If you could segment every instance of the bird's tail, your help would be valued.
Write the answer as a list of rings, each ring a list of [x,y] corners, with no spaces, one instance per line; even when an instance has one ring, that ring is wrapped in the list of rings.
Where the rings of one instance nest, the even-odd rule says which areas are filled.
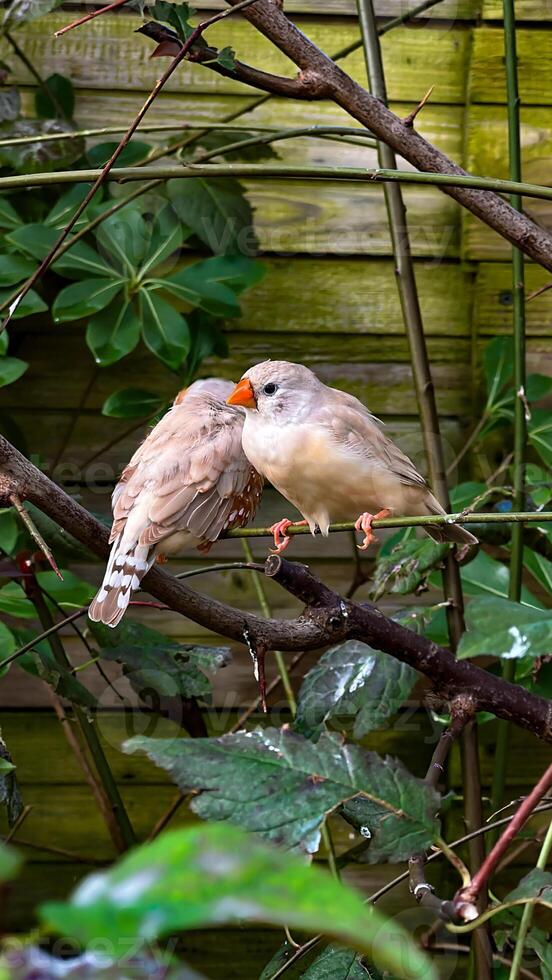
[[[115,627],[121,620],[129,603],[132,594],[139,586],[142,579],[155,560],[152,547],[135,543],[130,548],[124,545],[121,535],[113,544],[102,584],[96,596],[90,605],[88,615],[93,622],[101,622],[110,627]]]
[[[471,547],[479,545],[478,539],[471,533],[463,527],[457,524],[444,524],[434,527],[425,525],[424,529],[433,539],[439,542],[452,542],[463,546],[467,546]],[[445,511],[434,496],[430,495],[426,500],[427,508],[429,514],[443,515]]]

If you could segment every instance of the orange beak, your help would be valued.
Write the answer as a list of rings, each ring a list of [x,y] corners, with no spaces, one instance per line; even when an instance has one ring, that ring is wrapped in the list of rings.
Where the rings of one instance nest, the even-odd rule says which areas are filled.
[[[227,400],[227,404],[250,408],[256,408],[257,404],[252,387],[248,379],[242,379],[237,385]]]

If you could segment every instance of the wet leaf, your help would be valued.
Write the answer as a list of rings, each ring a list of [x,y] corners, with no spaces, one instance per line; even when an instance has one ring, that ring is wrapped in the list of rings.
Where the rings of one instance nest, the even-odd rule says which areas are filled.
[[[52,313],[54,322],[59,323],[68,322],[98,313],[111,303],[123,287],[125,280],[95,278],[90,280],[84,280],[70,284],[59,292],[52,306]]]
[[[138,736],[125,743],[124,751],[144,750],[152,760],[167,770],[181,788],[205,791],[193,800],[192,807],[203,819],[229,820],[282,846],[314,853],[319,847],[321,827],[326,815],[344,801],[361,792],[368,799],[378,803],[388,816],[410,828],[414,811],[417,832],[422,815],[426,842],[436,833],[436,794],[408,773],[398,760],[384,759],[355,745],[344,744],[338,736],[323,733],[316,745],[295,732],[269,728],[214,738],[187,740],[159,740]]]
[[[354,716],[353,738],[362,738],[367,732],[381,728],[386,720],[395,713],[408,696],[418,677],[417,672],[410,667],[360,641],[350,640],[328,649],[306,676],[297,697],[297,714],[294,728],[310,739],[318,736],[325,721],[336,716]]]
[[[505,659],[520,659],[524,657],[536,658],[549,653],[552,649],[552,611],[530,607],[501,598],[487,596],[472,599],[467,606],[466,613],[467,632],[462,636],[457,657],[464,659],[480,655],[491,655]]]
[[[389,969],[395,976],[436,980],[431,963],[415,946],[408,934],[391,920],[385,919],[376,909],[364,906],[359,896],[317,868],[309,867],[296,857],[266,846],[229,826],[212,825],[181,829],[162,834],[153,842],[134,849],[109,870],[88,877],[78,886],[69,903],[49,903],[41,908],[41,917],[47,928],[76,938],[85,944],[100,936],[119,950],[121,937],[131,936],[148,943],[168,933],[226,923],[265,922],[324,933],[369,954],[380,969]]]
[[[109,306],[89,320],[86,333],[86,342],[93,354],[97,363],[103,366],[114,363],[132,351],[137,345],[140,338],[141,322],[136,314],[130,301],[117,296]]]

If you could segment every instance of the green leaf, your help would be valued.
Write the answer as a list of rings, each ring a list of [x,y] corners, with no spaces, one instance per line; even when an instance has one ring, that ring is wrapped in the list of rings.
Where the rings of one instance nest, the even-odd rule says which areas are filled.
[[[81,279],[83,275],[88,275],[114,278],[119,279],[119,274],[109,265],[105,264],[96,251],[84,242],[78,241],[58,259],[54,261],[52,268],[57,272],[69,278],[76,278]],[[59,238],[59,233],[53,228],[38,224],[23,225],[6,236],[7,240],[24,253],[42,261]]]
[[[132,351],[136,346],[140,338],[141,322],[137,316],[130,301],[118,296],[108,307],[89,320],[86,333],[86,342],[93,354],[97,363],[103,366],[114,363]]]
[[[46,304],[38,294],[34,290],[30,290],[18,304],[12,314],[12,319],[16,320],[24,318],[33,314],[46,311],[48,308]],[[0,303],[3,303],[13,295],[13,289],[7,290],[0,290]]]
[[[519,659],[523,657],[538,657],[549,653],[552,646],[552,611],[535,608],[513,602],[507,599],[487,596],[471,599],[466,610],[466,619],[467,631],[462,637],[458,651],[459,660],[481,655],[491,655],[505,659]]]
[[[102,407],[102,414],[109,417],[120,418],[146,418],[157,414],[165,404],[164,399],[148,390],[131,387],[114,392],[107,398]]]
[[[159,740],[138,736],[125,743],[124,751],[144,750],[155,763],[166,769],[181,788],[204,791],[192,801],[192,808],[205,819],[229,820],[284,846],[314,853],[319,847],[321,827],[326,815],[344,801],[360,792],[383,809],[389,818],[411,825],[410,814],[417,800],[417,811],[425,811],[425,839],[428,843],[436,833],[435,804],[436,794],[408,773],[397,760],[386,760],[355,745],[343,744],[338,736],[323,733],[316,745],[291,730],[269,728],[211,738]]]
[[[23,811],[23,804],[16,777],[14,764],[12,758],[2,737],[0,736],[0,786],[0,804],[5,807],[9,827],[13,826]]]
[[[193,31],[193,27],[189,22],[192,12],[192,10],[187,3],[171,3],[164,0],[156,0],[155,4],[150,7],[152,17],[156,20],[169,24],[176,32],[180,40],[185,41]]]
[[[56,694],[80,706],[91,709],[97,707],[97,700],[84,685],[79,682],[70,671],[58,664],[46,640],[39,643],[27,654],[18,659],[18,663],[21,668],[33,676],[38,677],[50,685]]]
[[[123,150],[117,159],[116,167],[128,167],[136,165],[146,157],[152,148],[150,144],[144,142],[139,140],[132,140]],[[96,145],[87,149],[86,154],[90,167],[99,169],[105,165],[119,145],[117,141],[107,141]]]
[[[195,177],[184,180],[170,180],[167,185],[169,197],[174,208],[181,220],[215,253],[237,253],[252,254],[257,250],[258,245],[254,230],[252,209],[239,182],[232,178],[208,178]]]
[[[13,653],[14,653],[17,648],[15,637],[11,630],[4,624],[0,621],[0,676],[6,673],[9,667],[2,668],[2,662]]]
[[[0,196],[0,228],[4,229],[12,230],[22,225],[22,221],[18,214],[9,201],[5,196]]]
[[[0,847],[0,882],[5,882],[10,880],[16,876],[18,872],[22,862],[20,855],[12,848],[2,844]]]
[[[195,309],[188,318],[190,333],[191,345],[186,360],[186,370],[185,383],[190,383],[194,378],[203,360],[209,356],[228,357],[228,345],[220,321],[216,321],[210,315]]]
[[[240,131],[228,131],[215,129],[199,135],[196,146],[193,147],[193,152],[188,155],[192,163],[195,156],[201,156],[204,150],[211,152],[220,148],[219,157],[224,158],[230,157],[233,161],[238,160],[246,162],[255,162],[274,161],[280,159],[279,154],[271,143],[259,143],[241,147],[237,147],[230,151],[226,150],[230,144],[241,143],[260,135],[258,132],[244,130]],[[221,64],[220,57],[224,52],[220,51],[216,62]],[[198,154],[197,145],[201,148]]]
[[[108,264],[112,264],[118,271],[126,276],[134,276],[147,251],[150,235],[149,229],[141,214],[133,207],[127,207],[103,221],[95,232],[99,250],[106,252]]]
[[[73,130],[68,123],[58,119],[18,119],[10,125],[9,129],[2,128],[2,138],[37,137],[30,143],[9,145],[0,147],[0,165],[11,168],[17,173],[33,174],[64,169],[79,160],[84,150],[84,141],[81,137],[57,140],[42,140],[42,136],[56,134],[64,134]]]
[[[275,972],[287,962],[290,957],[294,954],[296,950],[294,946],[286,939],[278,948],[264,968],[259,976],[258,980],[271,980]]]
[[[142,324],[142,337],[147,347],[165,364],[170,368],[175,370],[180,367],[190,348],[190,337],[188,325],[184,317],[152,291],[142,288],[139,293]]]
[[[232,71],[235,69],[235,52],[229,45],[218,51],[217,56],[215,60],[219,65],[227,70]]]
[[[161,835],[153,842],[134,849],[109,870],[85,879],[77,888],[70,903],[49,903],[41,908],[41,919],[47,927],[87,944],[99,936],[119,949],[121,936],[132,936],[147,944],[170,932],[230,923],[261,922],[324,933],[368,953],[380,969],[389,969],[395,976],[436,980],[431,963],[415,946],[408,934],[391,920],[387,920],[374,908],[365,907],[360,897],[321,870],[306,865],[299,859],[252,840],[233,827],[214,825],[175,830]]]
[[[9,507],[0,509],[0,546],[5,553],[11,554],[16,545],[20,530],[20,525],[17,517],[14,508]]]
[[[36,578],[40,587],[59,604],[63,606],[72,606],[79,607],[87,605],[93,598],[97,590],[91,584],[67,569],[62,569],[63,580],[59,579],[54,571],[45,571],[36,573]]]
[[[552,873],[536,868],[534,868],[524,876],[516,887],[506,895],[503,902],[508,903],[516,901],[520,899],[537,899],[542,903],[552,908]]]
[[[125,280],[95,278],[73,283],[60,291],[56,298],[52,307],[53,322],[61,323],[80,319],[98,312],[110,304],[123,287]]]
[[[11,30],[15,27],[32,21],[45,15],[59,6],[62,0],[12,0],[12,1],[5,13],[2,25],[3,30]]]
[[[200,698],[208,702],[211,692],[211,682],[205,671],[213,672],[227,665],[231,658],[230,649],[226,647],[212,647],[177,644],[156,630],[152,630],[129,620],[112,629],[90,623],[92,633],[99,644],[101,657],[122,663],[132,686],[140,694],[145,689],[152,690],[162,697],[182,696]]]
[[[27,362],[13,357],[3,357],[0,361],[0,387],[6,386],[18,380],[25,372],[29,366]]]
[[[483,356],[483,364],[487,387],[487,396],[486,411],[492,413],[507,383],[513,378],[513,340],[508,337],[502,336],[494,338],[487,346]]]
[[[60,196],[45,219],[45,225],[52,228],[63,229],[78,207],[83,201],[90,189],[90,184],[74,184]],[[81,227],[106,208],[112,206],[112,200],[102,201],[102,189],[101,187],[76,223],[73,230],[78,231]]]
[[[0,287],[10,286],[15,285],[31,275],[35,269],[35,264],[29,260],[17,255],[9,254],[5,254],[0,257]]]
[[[527,399],[530,403],[538,402],[547,397],[552,391],[552,378],[549,376],[535,373],[528,376],[526,380],[525,391]]]
[[[525,567],[543,587],[548,593],[552,594],[552,562],[539,553],[534,551],[528,547],[523,548],[523,563]]]
[[[476,499],[487,490],[486,484],[469,480],[468,482],[462,483],[451,489],[450,494],[452,512],[460,512],[471,506]]]
[[[324,949],[305,972],[301,976],[301,980],[380,980],[381,974],[373,968],[369,968],[363,964],[362,959],[356,951],[336,946],[332,944]]]
[[[164,289],[182,301],[198,307],[219,318],[239,316],[240,308],[234,292],[226,286],[220,283],[208,280],[196,273],[195,266],[191,266],[161,280],[153,279],[149,281],[156,287]]]
[[[203,278],[209,282],[215,282],[225,285],[238,295],[245,290],[252,287],[265,278],[267,270],[266,266],[258,260],[249,258],[243,255],[222,255],[208,258],[189,267],[194,270],[194,274],[197,279]]]
[[[484,551],[480,550],[472,561],[461,567],[462,584],[467,595],[477,596],[475,595],[489,594],[501,597],[507,597],[509,590],[509,571],[507,567],[491,558]],[[522,601],[526,604],[539,607],[540,603],[527,588],[522,587]],[[431,582],[437,584],[437,578],[432,577]]]
[[[412,533],[412,529],[407,529],[407,532],[402,531],[392,537],[380,550],[373,579],[372,594],[376,600],[386,593],[407,594],[417,589],[425,588],[429,572],[441,563],[451,545],[437,542],[425,535],[419,539]]]
[[[317,663],[306,675],[297,698],[297,714],[294,727],[305,736],[311,738],[318,736],[325,721],[335,716],[354,716],[354,739],[362,738],[367,732],[381,728],[384,722],[397,711],[408,696],[418,676],[415,670],[357,640],[349,640],[327,650]]]
[[[58,73],[54,73],[44,80],[43,84],[35,90],[35,107],[36,115],[40,118],[64,118],[68,120],[73,118],[75,103],[75,95],[73,85],[69,78]]]
[[[30,619],[36,619],[36,612],[33,605],[18,582],[9,582],[0,589],[0,613],[17,618]]]
[[[159,214],[150,228],[150,236],[144,260],[138,273],[139,279],[143,278],[158,267],[182,247],[184,236],[184,229],[170,206],[166,206]]]
[[[528,433],[529,441],[537,451],[547,467],[552,466],[552,417],[549,410],[541,409],[532,411],[532,418],[528,427]]]

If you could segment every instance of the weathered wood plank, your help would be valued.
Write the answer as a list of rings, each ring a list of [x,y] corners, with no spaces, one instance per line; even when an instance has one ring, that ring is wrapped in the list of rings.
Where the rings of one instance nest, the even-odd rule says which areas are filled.
[[[522,0],[516,4],[516,17],[518,21],[526,22],[529,21],[549,21],[552,17],[552,11],[549,0]],[[503,16],[503,4],[502,0],[483,0],[482,12],[481,15],[483,19],[494,20],[502,20]]]
[[[469,78],[469,100],[475,103],[506,103],[506,96],[504,58],[504,36],[501,28],[483,26],[473,32],[473,46]],[[550,71],[550,63],[552,56],[552,35],[548,30],[527,29],[520,28],[517,32],[517,48],[520,94],[522,104],[547,105],[552,102],[552,77]]]
[[[467,115],[466,144],[466,168],[473,173],[502,178],[508,178],[508,158],[507,111],[505,106],[470,105]],[[552,162],[552,139],[550,129],[550,109],[539,106],[521,107],[522,172],[525,181],[547,185],[550,183],[550,169]],[[508,259],[510,252],[509,243],[465,211],[462,216],[462,253],[467,260]],[[552,228],[552,203],[526,198],[524,204],[525,211],[547,229]]]
[[[17,33],[28,57],[40,74],[46,76],[61,69],[71,77],[76,87],[105,88],[108,79],[110,89],[148,90],[154,85],[159,73],[158,64],[150,60],[151,44],[133,33],[142,21],[137,15],[106,16],[98,18],[79,31],[73,31],[51,44],[52,33],[67,23],[67,13],[57,11],[27,25]],[[470,32],[459,26],[421,30],[398,28],[386,35],[383,42],[389,97],[396,100],[419,101],[427,87],[427,67],[431,64],[431,79],[435,85],[432,103],[462,103]],[[209,39],[216,46],[231,45],[239,58],[279,74],[293,74],[289,62],[280,52],[249,25],[232,18],[210,29]],[[166,87],[168,91],[243,94],[252,90],[243,85],[221,77],[205,68],[185,62]],[[354,19],[334,17],[303,21],[299,16],[297,23],[321,49],[331,53],[355,40],[359,35]],[[363,84],[366,80],[363,52],[359,50],[345,60],[346,68]],[[34,81],[26,70],[13,61],[16,80],[29,84]],[[0,57],[7,58],[9,51],[6,42],[0,42]]]
[[[357,17],[357,10],[355,0],[296,0],[286,0],[286,13],[291,14],[301,13],[316,16],[340,15]],[[450,20],[465,19],[471,20],[479,17],[485,0],[443,0],[434,8],[430,8],[414,19],[415,24],[422,23],[429,18]],[[405,14],[405,0],[376,0],[375,5],[376,16],[383,20]],[[225,0],[196,0],[194,8],[200,11],[224,9]],[[529,3],[535,11],[535,17],[546,0],[522,0],[522,3]],[[82,0],[84,6],[93,5],[95,0]],[[416,4],[413,2],[408,5],[415,8]]]
[[[478,267],[475,288],[474,317],[474,325],[478,335],[487,335],[507,332],[511,333],[513,321],[512,286],[511,266],[504,263],[491,263],[481,262]],[[549,364],[552,353],[551,335],[552,331],[552,291],[548,291],[526,304],[526,332],[532,339],[529,348],[529,358],[535,362],[544,356]],[[550,274],[540,267],[526,264],[526,290],[528,295],[550,281]]]

